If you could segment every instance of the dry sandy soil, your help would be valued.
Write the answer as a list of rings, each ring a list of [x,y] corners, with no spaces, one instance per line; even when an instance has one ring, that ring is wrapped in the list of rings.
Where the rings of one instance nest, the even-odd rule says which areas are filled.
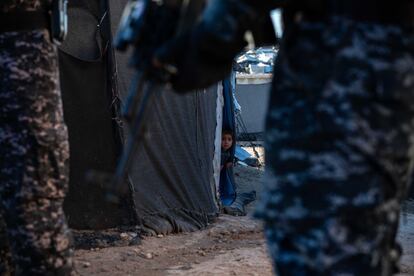
[[[222,215],[217,222],[211,225],[205,230],[196,232],[165,236],[151,237],[144,237],[141,245],[125,246],[117,246],[88,250],[76,250],[75,255],[76,272],[80,275],[142,275],[146,276],[167,275],[258,275],[262,276],[273,275],[270,261],[267,255],[265,243],[260,223],[249,216],[243,217],[234,217]],[[402,276],[414,275],[414,215],[406,214],[400,229],[399,239],[404,248],[404,255],[402,259]],[[235,168],[236,179],[243,190],[247,191],[253,188],[260,193],[262,169],[240,166]],[[118,234],[121,240],[133,240],[135,234],[131,232],[123,232]],[[250,214],[254,207],[249,207]]]

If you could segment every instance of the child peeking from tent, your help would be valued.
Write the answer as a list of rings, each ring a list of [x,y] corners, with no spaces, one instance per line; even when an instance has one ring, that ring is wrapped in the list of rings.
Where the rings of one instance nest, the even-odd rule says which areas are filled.
[[[232,166],[233,164],[233,158],[231,153],[231,149],[233,145],[233,132],[230,130],[223,130],[222,133],[221,152],[221,170],[224,168],[228,168]]]

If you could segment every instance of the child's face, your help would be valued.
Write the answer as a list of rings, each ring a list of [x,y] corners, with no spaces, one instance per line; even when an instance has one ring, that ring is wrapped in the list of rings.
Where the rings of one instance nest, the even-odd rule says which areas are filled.
[[[222,137],[222,141],[221,145],[224,150],[227,150],[231,148],[233,141],[232,135],[228,134],[224,134]]]

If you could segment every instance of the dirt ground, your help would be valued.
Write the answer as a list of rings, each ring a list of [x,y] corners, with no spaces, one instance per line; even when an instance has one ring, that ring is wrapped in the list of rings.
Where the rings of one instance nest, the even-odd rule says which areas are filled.
[[[271,263],[267,255],[261,224],[250,216],[242,217],[234,217],[223,215],[205,230],[196,232],[165,236],[160,235],[156,237],[145,237],[140,245],[120,246],[115,246],[103,248],[81,249],[75,251],[75,262],[76,270],[79,275],[141,275],[145,276],[172,275],[250,275],[267,276],[273,275]],[[399,236],[400,241],[404,248],[404,255],[402,259],[402,276],[414,275],[414,214],[406,213],[402,220]],[[236,180],[243,192],[255,189],[260,196],[261,180],[263,169],[240,166],[236,166],[235,171]],[[133,231],[119,233],[120,240],[133,240],[136,235]],[[249,213],[253,211],[253,206],[249,206]],[[259,149],[259,153],[262,159],[263,151]]]

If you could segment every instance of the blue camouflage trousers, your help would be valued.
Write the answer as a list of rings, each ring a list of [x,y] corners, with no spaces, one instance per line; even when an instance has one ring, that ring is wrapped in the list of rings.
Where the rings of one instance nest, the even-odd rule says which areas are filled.
[[[59,86],[56,48],[51,44],[46,30],[40,31],[14,32],[0,33],[0,275],[69,275],[72,269],[69,230],[66,224],[62,206],[68,182],[68,161],[69,153],[67,132],[64,122]]]
[[[272,92],[267,117],[266,150],[266,182],[262,201],[255,215],[265,221],[265,232],[277,275],[391,275],[399,259],[400,251],[395,239],[398,226],[401,203],[407,188],[412,170],[414,133],[414,34],[397,26],[355,22],[337,16],[323,22],[297,22],[286,31],[276,63]]]

